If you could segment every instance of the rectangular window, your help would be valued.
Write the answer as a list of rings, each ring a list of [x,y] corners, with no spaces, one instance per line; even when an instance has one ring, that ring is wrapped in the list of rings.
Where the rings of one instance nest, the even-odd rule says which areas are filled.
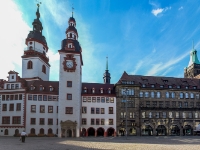
[[[146,107],[150,107],[150,101],[146,101]]]
[[[157,101],[153,101],[153,107],[157,107]]]
[[[162,114],[163,116],[161,117],[166,118],[166,114],[168,113],[164,112]]]
[[[37,101],[37,95],[33,95],[33,100],[36,101]]]
[[[91,125],[94,125],[94,119],[91,119]]]
[[[186,118],[186,113],[184,111],[182,114],[182,118]]]
[[[90,102],[91,102],[91,97],[88,97],[87,101]]]
[[[106,97],[106,103],[109,103],[109,97]]]
[[[163,107],[163,101],[159,101],[159,107]]]
[[[22,94],[19,94],[19,100],[22,100]]]
[[[39,123],[40,125],[44,125],[45,123],[45,118],[40,118],[40,122]]]
[[[11,84],[11,89],[14,89],[14,84]]]
[[[182,106],[182,102],[178,102],[178,107],[181,108]]]
[[[15,100],[18,100],[18,95],[15,95]]]
[[[57,96],[53,96],[53,101],[57,101]]]
[[[198,114],[199,113],[195,112],[195,118],[198,118]]]
[[[83,97],[83,102],[87,102],[87,97]]]
[[[43,95],[43,101],[47,101],[47,95]]]
[[[64,113],[69,114],[73,114],[73,107],[66,107],[66,112]]]
[[[192,116],[192,112],[189,112],[188,115],[188,116],[191,120]]]
[[[42,101],[42,95],[38,95],[38,101]]]
[[[4,102],[5,99],[5,95],[2,95],[2,99]]]
[[[129,118],[133,118],[133,114],[134,113],[130,112]]]
[[[110,103],[114,103],[114,98],[112,97],[110,97]]]
[[[52,118],[48,118],[48,125],[53,125],[53,119]]]
[[[82,118],[82,125],[86,125],[87,123],[87,122],[86,118]]]
[[[113,119],[109,119],[109,125],[113,125]]]
[[[100,114],[100,108],[96,108],[96,114]]]
[[[95,114],[95,108],[93,106],[91,109],[91,114]]]
[[[16,116],[12,118],[14,119],[13,120],[12,124],[21,124],[21,117],[20,116]]]
[[[96,125],[99,125],[100,122],[99,119],[96,119]]]
[[[52,96],[48,96],[48,101],[52,101]]]
[[[30,122],[31,120],[30,124],[36,124],[36,118],[29,118],[31,119]]]
[[[100,97],[97,97],[97,103],[100,103]]]
[[[96,103],[96,97],[92,97],[92,102],[95,103]]]
[[[188,102],[184,102],[184,107],[187,108],[188,106]]]
[[[175,108],[176,106],[176,101],[172,101],[172,107]]]
[[[101,108],[101,114],[104,114],[105,113],[104,108]]]
[[[105,119],[101,119],[101,125],[104,125],[105,123]]]
[[[72,81],[67,81],[67,87],[72,87]]]
[[[85,114],[87,113],[87,107],[82,107],[82,113]]]
[[[31,105],[31,112],[36,112],[36,105]]]
[[[101,103],[105,103],[105,97],[101,97]]]
[[[67,94],[67,100],[72,100],[72,94]]]
[[[53,106],[48,106],[48,113],[53,113]]]
[[[109,114],[113,114],[113,107],[109,107]]]
[[[10,100],[14,100],[14,95],[10,95]]]
[[[14,111],[14,104],[10,104],[9,111]]]
[[[174,117],[172,116],[172,112],[169,112],[169,118],[170,118]]]
[[[170,102],[169,101],[165,101],[165,107],[169,107],[170,106]]]
[[[194,102],[190,102],[190,107],[194,107]]]
[[[2,124],[10,124],[10,117],[2,117]]]
[[[2,111],[7,111],[7,104],[3,104]]]
[[[15,84],[15,88],[18,89],[19,88],[19,84]]]
[[[45,113],[45,105],[40,105],[40,113]]]
[[[16,107],[16,111],[21,111],[21,103],[17,103]]]
[[[10,84],[7,84],[7,89],[10,89]]]
[[[176,112],[176,118],[179,118],[179,112]]]

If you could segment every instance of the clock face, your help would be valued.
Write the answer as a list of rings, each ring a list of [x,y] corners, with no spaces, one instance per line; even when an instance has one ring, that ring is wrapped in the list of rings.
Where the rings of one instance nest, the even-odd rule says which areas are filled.
[[[73,66],[73,62],[72,61],[68,61],[67,60],[66,65],[68,68],[72,68]]]

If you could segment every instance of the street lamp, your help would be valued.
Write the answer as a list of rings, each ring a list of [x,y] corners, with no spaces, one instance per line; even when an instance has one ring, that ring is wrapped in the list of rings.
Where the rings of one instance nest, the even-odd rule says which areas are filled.
[[[128,102],[127,97],[129,89],[126,88],[123,92],[125,93],[125,100],[126,114],[126,140],[127,138],[127,100]]]

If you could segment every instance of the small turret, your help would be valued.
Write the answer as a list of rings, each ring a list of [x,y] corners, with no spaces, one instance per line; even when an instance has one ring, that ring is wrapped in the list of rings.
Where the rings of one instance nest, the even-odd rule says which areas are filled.
[[[111,80],[110,74],[108,68],[108,57],[106,57],[106,68],[103,79],[104,79],[104,84],[110,84],[110,78]]]

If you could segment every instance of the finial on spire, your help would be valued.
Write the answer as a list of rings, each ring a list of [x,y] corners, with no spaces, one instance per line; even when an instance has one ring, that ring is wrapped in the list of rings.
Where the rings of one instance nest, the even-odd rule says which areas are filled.
[[[73,11],[74,9],[72,5],[72,7],[72,18],[73,16]]]
[[[108,70],[108,57],[106,57],[106,70]]]
[[[38,2],[38,0],[37,0],[38,4],[37,2],[37,8],[38,6],[36,14],[38,20],[40,17],[39,8],[42,3],[43,2]]]

